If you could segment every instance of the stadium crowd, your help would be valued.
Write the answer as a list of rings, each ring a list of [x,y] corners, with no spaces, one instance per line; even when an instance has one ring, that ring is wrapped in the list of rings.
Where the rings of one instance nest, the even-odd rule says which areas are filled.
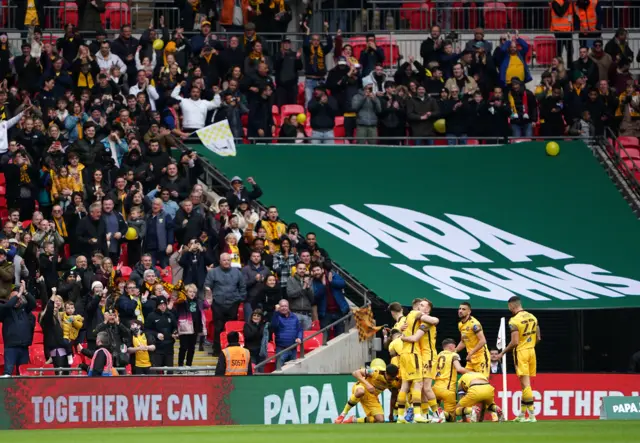
[[[198,34],[188,37],[183,28],[168,29],[162,17],[137,39],[126,23],[112,41],[99,28],[100,0],[80,9],[81,29],[66,24],[63,36],[54,42],[44,41],[37,12],[29,8],[24,12],[29,34],[14,58],[6,34],[0,34],[0,168],[4,182],[0,190],[0,317],[4,347],[4,374],[11,375],[29,361],[35,347],[58,368],[75,363],[77,353],[90,357],[97,347],[109,347],[116,367],[132,366],[134,373],[148,373],[151,366],[173,366],[175,341],[180,340],[179,364],[191,365],[195,350],[213,326],[213,354],[220,354],[226,323],[244,315],[243,339],[255,363],[264,358],[273,332],[276,353],[302,339],[303,331],[331,324],[347,312],[343,279],[331,272],[331,260],[312,232],[303,236],[296,224],[284,225],[275,206],[262,213],[253,203],[263,192],[253,179],[232,178],[232,190],[219,201],[209,202],[198,179],[203,173],[201,158],[182,144],[196,129],[227,119],[235,138],[279,138],[284,142],[333,143],[340,125],[349,141],[375,142],[378,137],[416,138],[415,144],[431,144],[433,135],[445,134],[451,143],[465,143],[470,138],[530,137],[536,132],[546,136],[603,134],[606,126],[625,135],[640,135],[640,97],[628,67],[633,56],[623,28],[607,43],[595,38],[592,48],[580,48],[579,58],[567,66],[557,56],[536,88],[526,89],[531,77],[526,58],[528,43],[517,34],[504,36],[494,49],[480,28],[460,52],[434,25],[418,54],[410,54],[392,75],[385,68],[385,56],[374,35],[365,35],[360,53],[339,32],[312,33],[305,21],[303,46],[295,51],[286,36],[273,49],[256,29],[283,32],[291,16],[285,3],[261,3],[265,13],[250,23],[248,10],[225,0],[218,21],[230,33],[224,41],[212,32],[211,20],[200,17]],[[296,120],[308,114],[307,126]],[[281,362],[297,357],[290,351]]]

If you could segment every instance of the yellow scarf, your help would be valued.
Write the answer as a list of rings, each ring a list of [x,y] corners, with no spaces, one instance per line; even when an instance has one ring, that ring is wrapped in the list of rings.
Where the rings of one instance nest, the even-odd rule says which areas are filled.
[[[262,53],[259,53],[254,50],[249,54],[249,58],[254,61],[258,61],[262,59],[263,55]]]
[[[255,33],[251,39],[247,39],[247,37],[245,33],[243,36],[244,45],[242,45],[246,48],[249,43],[252,43],[256,41],[257,39],[257,33],[256,35]]]
[[[316,62],[319,71],[323,71],[325,68],[325,62],[323,50],[320,44],[316,47],[312,45],[310,49],[311,55],[310,61],[312,66]]]
[[[87,89],[92,89],[94,85],[94,81],[91,73],[83,74],[85,73],[80,72],[78,78],[77,86],[80,87],[89,88]]]
[[[30,226],[29,230],[32,237],[34,236],[36,232],[36,228],[35,228],[33,223],[31,223]]]
[[[66,224],[63,218],[60,219],[60,221],[54,218],[54,224],[55,222],[57,232],[64,238],[68,238],[68,233],[66,228]]]
[[[518,113],[515,102],[512,92],[509,92],[508,97],[509,102],[512,114],[518,116]],[[524,91],[522,99],[523,114],[528,114],[528,97],[526,93],[526,91]]]
[[[271,0],[270,4],[269,5],[269,9],[275,9],[276,5],[278,6],[278,14],[279,12],[283,12],[285,11],[285,7],[284,0]]]
[[[27,184],[31,183],[31,179],[27,171],[29,167],[25,164],[20,167],[20,183],[23,184]]]

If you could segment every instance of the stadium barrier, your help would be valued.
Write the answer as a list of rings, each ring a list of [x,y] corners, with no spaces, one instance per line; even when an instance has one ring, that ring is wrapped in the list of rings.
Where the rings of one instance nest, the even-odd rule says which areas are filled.
[[[158,377],[148,376],[91,378],[83,377],[53,379],[49,377],[0,379],[0,429],[43,429],[66,428],[186,426],[202,425],[331,423],[337,416],[348,398],[355,380],[351,375],[273,375],[248,377]],[[595,419],[599,417],[603,398],[615,396],[637,396],[640,388],[640,375],[576,374],[539,374],[533,383],[536,413],[539,419]],[[510,415],[519,410],[521,394],[516,376],[509,374],[507,395]],[[389,414],[390,392],[386,391],[381,396],[386,418]],[[492,382],[498,391],[502,383],[502,378],[494,375]],[[350,413],[363,416],[362,408],[358,406]],[[495,400],[501,404],[498,393]]]

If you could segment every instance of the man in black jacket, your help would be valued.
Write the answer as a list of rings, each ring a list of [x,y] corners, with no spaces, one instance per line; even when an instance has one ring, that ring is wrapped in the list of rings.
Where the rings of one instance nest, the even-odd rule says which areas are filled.
[[[243,200],[249,203],[261,197],[263,193],[260,187],[251,176],[247,178],[247,182],[254,188],[250,191],[243,185],[243,180],[238,176],[234,176],[231,180],[231,187],[233,188],[226,193],[225,197],[229,205],[230,212],[233,212]]]
[[[39,178],[39,171],[31,162],[26,152],[22,150],[18,150],[15,154],[13,164],[9,164],[2,166],[6,181],[6,192],[7,206],[20,209],[20,215],[23,220],[27,220],[31,218],[35,209],[35,199],[37,198]],[[21,168],[26,164],[26,174],[21,174]]]
[[[104,150],[104,146],[96,139],[96,125],[88,120],[83,126],[83,138],[76,141],[69,149],[69,151],[77,153],[80,161],[86,168],[92,168],[96,160],[97,151]]]
[[[334,136],[335,118],[338,114],[338,106],[334,98],[327,95],[326,89],[324,85],[315,86],[313,97],[308,104],[308,110],[311,115],[312,139],[312,143],[317,144],[334,144]]]
[[[25,282],[22,281],[20,287],[11,291],[9,300],[5,303],[0,305],[0,322],[2,322],[2,333],[4,341],[4,375],[9,376],[13,375],[13,369],[18,375],[20,365],[29,363],[29,347],[32,343],[35,319],[31,312],[36,307],[36,302],[33,296],[26,292],[25,287]]]
[[[106,233],[106,226],[102,217],[102,205],[98,202],[91,205],[89,209],[89,216],[82,219],[77,225],[76,236],[79,250],[87,257],[91,257],[94,250],[99,250],[103,254],[107,254]]]
[[[113,356],[113,367],[125,367],[128,363],[128,358],[126,351],[122,353],[122,346],[129,342],[130,338],[130,333],[127,327],[120,322],[119,316],[115,309],[107,309],[104,314],[104,322],[96,327],[97,336],[96,345],[99,346],[99,336],[101,332],[106,332],[109,338],[110,350]]]
[[[280,107],[286,104],[297,104],[298,84],[298,72],[303,69],[303,65],[301,57],[303,55],[300,48],[297,53],[291,50],[291,42],[289,38],[284,38],[281,44],[281,50],[275,54],[276,90],[276,104]]]
[[[22,55],[14,58],[14,65],[18,79],[18,88],[21,90],[26,90],[32,93],[36,92],[42,72],[42,67],[38,58],[31,57],[31,45],[28,43],[23,43],[21,48],[22,50]]]
[[[179,176],[177,164],[171,162],[166,167],[166,173],[161,178],[159,183],[162,188],[170,190],[171,199],[175,201],[180,201],[186,199],[188,196],[190,191],[188,182],[183,178]]]
[[[111,52],[119,57],[127,66],[127,73],[129,78],[132,79],[136,78],[137,72],[135,58],[136,51],[139,44],[138,40],[132,36],[132,27],[128,24],[122,24],[119,37],[113,41],[111,48]]]
[[[257,69],[254,73],[247,75],[241,83],[240,88],[241,92],[245,94],[249,104],[259,100],[263,90],[268,84],[272,90],[275,89],[274,83],[269,73],[269,66],[265,63],[260,63]]]
[[[230,71],[233,67],[237,66],[244,70],[244,62],[246,55],[244,51],[239,44],[239,37],[235,35],[229,38],[228,45],[222,52],[220,56],[220,61],[222,72],[225,76],[230,73]]]
[[[275,126],[273,118],[271,101],[272,89],[271,85],[264,85],[260,91],[260,96],[249,104],[248,133],[248,138],[260,138],[256,143],[265,143],[266,139],[270,139],[273,135],[275,131]]]
[[[431,29],[431,36],[421,43],[420,54],[423,59],[423,66],[428,67],[429,62],[439,61],[443,50],[443,37],[441,34],[441,27],[435,24]]]
[[[151,334],[156,340],[156,349],[152,357],[151,355],[153,367],[172,367],[174,359],[174,345],[177,334],[177,322],[174,314],[168,308],[166,297],[161,296],[156,299],[157,305],[156,310],[145,318],[145,330]]]
[[[114,263],[118,263],[120,255],[120,245],[127,231],[128,226],[121,213],[114,210],[114,201],[112,197],[108,196],[103,199],[103,203],[102,218],[104,221],[107,238],[108,254]]]

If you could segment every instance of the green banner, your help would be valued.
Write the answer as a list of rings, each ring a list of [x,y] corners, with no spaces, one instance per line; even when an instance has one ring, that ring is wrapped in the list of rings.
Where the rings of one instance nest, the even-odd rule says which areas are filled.
[[[510,296],[520,295],[528,309],[606,308],[640,306],[640,268],[636,265],[640,242],[638,220],[587,147],[581,142],[563,142],[558,157],[546,156],[544,143],[524,143],[513,145],[428,148],[356,146],[268,145],[240,145],[236,157],[220,157],[196,145],[196,149],[227,176],[253,176],[264,191],[261,203],[277,206],[282,220],[299,223],[303,232],[316,231],[319,243],[333,259],[386,301],[399,301],[407,306],[416,295],[430,298],[437,307],[457,307],[461,301],[468,301],[476,308],[504,309]]]
[[[607,397],[603,398],[603,405],[601,418],[608,420],[640,420],[640,397],[616,397]]]

